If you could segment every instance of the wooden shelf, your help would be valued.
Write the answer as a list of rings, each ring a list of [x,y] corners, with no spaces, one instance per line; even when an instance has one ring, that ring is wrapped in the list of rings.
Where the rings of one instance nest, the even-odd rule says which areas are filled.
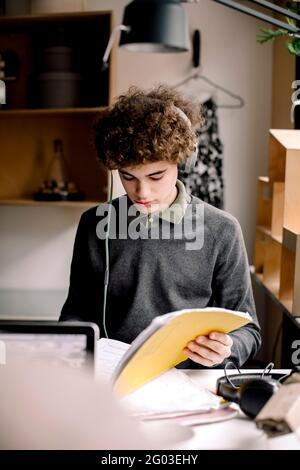
[[[257,207],[257,224],[268,236],[272,236],[276,240],[280,242],[282,241],[282,234],[284,211],[284,190],[285,186],[284,182],[270,182],[269,177],[259,177],[258,180]]]
[[[112,11],[92,11],[94,12],[57,13],[19,16],[13,17],[0,17],[0,41],[2,49],[14,51],[22,66],[17,80],[7,83],[6,96],[8,105],[0,110],[0,149],[1,161],[0,184],[0,205],[20,206],[69,207],[87,208],[107,199],[107,169],[100,163],[92,142],[92,122],[100,112],[106,109],[114,95],[114,73],[115,53],[113,48],[108,69],[102,72],[99,57],[103,56],[113,25]],[[72,101],[60,102],[63,107],[55,107],[56,100],[43,105],[43,95],[37,86],[37,77],[49,69],[45,57],[45,50],[58,44],[62,37],[68,38],[68,46],[72,51],[72,70],[80,75],[82,81],[78,94],[79,98],[71,108]],[[58,139],[62,141],[64,158],[67,169],[67,180],[74,182],[77,188],[85,194],[87,200],[82,202],[65,201],[51,202],[36,201],[29,199],[45,180],[54,155],[54,142]]]
[[[260,177],[258,181],[257,216],[255,252],[255,272],[260,275],[264,286],[289,310],[290,315],[300,316],[300,220],[299,216],[300,198],[300,130],[270,129],[269,163],[269,175],[265,177]]]
[[[270,237],[266,237],[265,244],[264,258],[263,271],[263,280],[265,284],[274,294],[279,295],[280,275],[280,267],[281,253],[282,247],[280,243],[276,240]]]
[[[256,273],[252,273],[251,275],[253,280],[258,284],[263,287],[268,295],[276,304],[293,322],[299,328],[300,317],[298,317],[294,316],[291,312],[290,305],[289,301],[283,301],[278,298],[278,295],[275,295],[264,282],[261,274]]]
[[[268,227],[263,226],[259,225],[257,226],[257,230],[258,230],[267,236],[271,238],[276,242],[280,243],[281,245],[282,241],[282,236],[277,236],[273,235],[271,229]]]
[[[273,235],[269,227],[261,226],[256,226],[255,249],[255,262],[254,260],[255,268],[255,272],[264,275],[264,280],[270,279],[270,282],[273,286],[274,282],[274,275],[276,279],[275,284],[279,283],[280,271],[280,262],[282,243],[282,237],[277,237]]]
[[[281,303],[281,300],[279,300],[279,283],[275,283],[271,284],[266,283],[263,278],[263,274],[254,272],[252,275],[255,279],[257,282],[258,280],[260,284],[263,285],[266,290],[268,290],[271,295],[275,298],[278,303]],[[289,315],[291,312],[291,310],[289,310]],[[286,306],[285,304],[285,308],[287,308]]]
[[[101,203],[106,201],[92,201],[88,200],[84,201],[36,201],[32,199],[0,199],[0,206],[8,205],[11,206],[17,206],[48,207],[62,207],[66,208],[66,207],[70,208],[87,209]]]
[[[72,63],[69,70],[79,75],[81,80],[80,87],[77,87],[73,106],[87,108],[107,106],[111,99],[111,79],[113,64],[113,53],[110,59],[110,65],[106,71],[101,70],[101,62],[98,58],[103,56],[112,28],[112,12],[97,11],[97,12],[60,13],[56,14],[29,15],[14,17],[0,17],[0,41],[2,50],[13,50],[22,65],[16,80],[7,83],[6,92],[6,99],[9,106],[6,111],[21,111],[25,110],[30,112],[44,105],[51,107],[51,102],[47,92],[37,78],[42,74],[56,69],[48,69],[45,53],[46,49],[60,44],[61,37],[67,38],[67,43],[72,52]],[[65,102],[67,107],[72,105],[72,100],[61,101],[61,107]],[[51,101],[55,103],[55,96]],[[53,112],[53,109],[44,112]],[[69,112],[63,110],[62,113]]]
[[[269,181],[269,177],[259,177],[258,181],[257,198],[257,225],[263,226],[271,228],[272,204],[272,187]]]
[[[279,280],[278,282],[268,283],[269,282],[264,282],[265,287],[277,298],[279,298],[279,293],[280,285]]]
[[[258,281],[266,288],[264,289],[268,289],[273,296],[276,297],[277,301],[280,302],[278,292],[279,294],[279,283],[277,283],[269,284],[264,281],[263,274],[254,272],[253,275],[256,279]]]
[[[300,239],[300,235],[284,227],[283,232],[283,242],[281,264],[281,269],[280,290],[279,297],[281,301],[288,305],[293,315],[300,316]]]
[[[55,13],[41,14],[32,14],[16,16],[0,16],[0,27],[2,28],[6,27],[6,26],[10,28],[14,26],[25,25],[30,25],[35,23],[39,24],[42,22],[47,22],[52,21],[56,22],[60,20],[65,21],[69,21],[81,19],[92,19],[96,17],[109,15],[112,12],[108,11],[104,11],[100,10],[102,11],[86,12]]]
[[[89,114],[97,114],[107,108],[105,107],[93,107],[87,108],[81,107],[83,108],[49,108],[27,109],[0,109],[0,117],[16,116],[22,116],[27,115],[31,116],[38,115],[44,115],[67,114],[74,115]]]

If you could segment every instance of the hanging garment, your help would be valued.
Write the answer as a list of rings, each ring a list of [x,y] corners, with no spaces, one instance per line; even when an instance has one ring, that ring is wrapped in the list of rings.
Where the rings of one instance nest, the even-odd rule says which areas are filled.
[[[179,166],[178,178],[185,184],[187,192],[218,208],[222,209],[224,205],[223,159],[223,145],[220,140],[218,130],[217,106],[214,99],[210,98],[202,104],[202,111],[205,119],[205,123],[198,132],[199,136],[199,140],[197,160],[193,168],[188,173],[184,171],[185,167],[184,165]]]

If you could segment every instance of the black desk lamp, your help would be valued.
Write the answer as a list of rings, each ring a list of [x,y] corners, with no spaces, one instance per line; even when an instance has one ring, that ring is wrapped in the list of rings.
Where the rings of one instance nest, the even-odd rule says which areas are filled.
[[[109,56],[117,33],[121,30],[120,47],[136,52],[181,52],[190,50],[189,42],[188,25],[187,16],[182,4],[185,3],[198,3],[200,0],[134,0],[125,7],[122,24],[114,28],[112,32],[105,52],[103,58],[103,68],[106,69]],[[300,37],[300,28],[244,5],[237,1],[231,0],[212,0],[214,1],[288,31],[290,35]],[[252,2],[272,12],[278,13],[294,20],[298,21],[300,26],[300,16],[285,8],[280,7],[266,0],[249,0],[248,3]]]
[[[122,24],[113,29],[109,42],[103,57],[103,66],[107,68],[107,61],[113,45],[116,34],[121,31],[119,47],[136,52],[157,52],[161,53],[180,52],[188,51],[190,46],[187,15],[183,6],[181,0],[134,0],[125,7]]]
[[[130,30],[126,32],[122,32],[119,45],[131,51],[146,52],[181,52],[189,50],[190,46],[189,43],[188,24],[186,12],[182,5],[180,0],[134,0],[124,9],[123,24],[130,26]]]

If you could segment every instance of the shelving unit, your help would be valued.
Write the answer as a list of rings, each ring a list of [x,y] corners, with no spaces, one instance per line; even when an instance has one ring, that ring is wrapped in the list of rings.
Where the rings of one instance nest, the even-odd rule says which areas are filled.
[[[94,115],[101,111],[105,109],[105,107],[86,108],[82,107],[83,108],[48,108],[26,109],[2,109],[0,116],[3,115],[3,117],[16,116],[21,116],[26,115],[31,116],[45,114],[43,115],[56,114],[77,114]]]
[[[300,317],[300,234],[286,228],[283,228],[283,243],[282,250],[281,269],[280,288],[279,297],[282,302],[291,312]]]
[[[300,316],[300,130],[270,130],[269,163],[269,177],[260,177],[258,181],[257,214],[256,240],[255,247],[255,272],[260,281],[278,300],[291,316]]]
[[[91,141],[91,129],[93,121],[99,112],[109,105],[114,94],[114,49],[111,56],[109,69],[105,71],[101,70],[101,61],[113,24],[112,12],[100,12],[36,15],[0,18],[0,51],[13,50],[20,59],[20,71],[17,80],[7,83],[7,105],[0,110],[0,204],[36,206],[75,207],[84,208],[107,199],[107,171],[98,162]],[[35,90],[35,79],[44,45],[49,45],[57,35],[64,38],[73,51],[76,70],[81,75],[83,84],[80,97],[80,106],[63,108],[42,108],[37,101]],[[45,178],[46,171],[53,156],[53,143],[54,139],[61,139],[63,143],[64,156],[67,162],[70,179],[75,182],[79,189],[85,193],[86,200],[81,202],[37,202],[32,199],[34,193],[40,186]]]
[[[82,208],[83,210],[87,209],[96,205],[100,202],[99,200],[69,201],[37,201],[29,198],[27,199],[0,199],[0,205],[16,206],[39,207],[57,207]]]

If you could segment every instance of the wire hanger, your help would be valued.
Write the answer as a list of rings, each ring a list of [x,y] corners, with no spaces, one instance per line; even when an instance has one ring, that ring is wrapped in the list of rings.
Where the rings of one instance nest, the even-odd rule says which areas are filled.
[[[232,109],[241,108],[245,105],[244,99],[240,96],[234,93],[222,86],[214,82],[200,73],[200,45],[201,39],[199,30],[195,30],[193,38],[193,63],[195,71],[189,76],[175,85],[174,88],[180,87],[187,84],[193,80],[202,80],[211,85],[216,89],[221,91],[236,100],[238,102],[235,104],[223,104],[221,105],[217,104],[218,108],[228,108]]]

